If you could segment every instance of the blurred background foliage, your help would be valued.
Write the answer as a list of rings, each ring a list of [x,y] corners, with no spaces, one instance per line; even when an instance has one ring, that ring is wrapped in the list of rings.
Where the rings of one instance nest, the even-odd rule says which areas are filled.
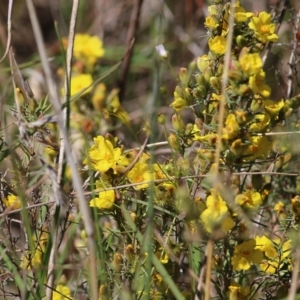
[[[123,104],[127,110],[131,112],[130,116],[133,122],[139,122],[144,112],[140,108],[155,107],[152,102],[156,88],[163,86],[165,89],[162,97],[163,105],[160,109],[164,113],[170,111],[168,107],[172,100],[178,69],[183,66],[187,66],[190,62],[207,51],[206,47],[207,35],[203,24],[207,13],[207,7],[211,1],[199,0],[184,0],[178,1],[168,0],[143,0],[142,8],[137,36],[127,81],[126,93]],[[101,72],[120,60],[126,52],[126,41],[133,8],[135,1],[131,0],[86,0],[80,2],[80,6],[77,25],[77,32],[85,32],[99,37],[103,40],[106,51],[105,56],[101,61]],[[60,49],[55,25],[61,37],[67,36],[72,2],[55,0],[34,0],[47,49],[50,57],[59,57]],[[272,74],[268,80],[268,84],[272,85],[273,95],[277,100],[284,96],[285,85],[288,68],[287,63],[291,46],[287,44],[292,40],[293,30],[293,18],[300,5],[298,0],[291,0],[286,14],[285,21],[281,26],[280,31],[281,41],[287,45],[274,46],[266,64],[267,69],[273,69]],[[14,1],[12,17],[12,44],[18,64],[31,62],[35,70],[40,71],[35,42],[25,2],[20,0]],[[267,0],[258,1],[242,0],[241,4],[249,11],[270,11],[280,7],[283,1]],[[8,1],[2,1],[0,8],[0,31],[1,53],[4,53],[7,37],[6,23],[7,19]],[[162,43],[170,54],[168,63],[160,60],[155,50],[155,46]],[[118,78],[118,71],[107,78],[105,84],[110,88],[114,87]],[[8,69],[2,69],[0,80],[5,83],[10,73]],[[38,76],[37,72],[24,72],[29,76]],[[53,71],[59,65],[60,61],[56,65],[53,59]],[[8,91],[2,91],[3,98]],[[5,85],[0,89],[5,90]],[[6,60],[3,64],[9,64]]]

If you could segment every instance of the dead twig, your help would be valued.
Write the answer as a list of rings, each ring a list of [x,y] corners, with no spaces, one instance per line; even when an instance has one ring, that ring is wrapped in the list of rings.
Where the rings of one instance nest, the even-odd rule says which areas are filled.
[[[121,68],[121,72],[119,78],[117,82],[117,85],[119,89],[119,99],[122,104],[125,95],[126,81],[130,65],[132,55],[135,41],[136,41],[136,37],[139,25],[139,21],[141,9],[143,1],[144,0],[136,0],[132,13],[129,29],[127,34],[126,47],[125,55],[123,61]]]

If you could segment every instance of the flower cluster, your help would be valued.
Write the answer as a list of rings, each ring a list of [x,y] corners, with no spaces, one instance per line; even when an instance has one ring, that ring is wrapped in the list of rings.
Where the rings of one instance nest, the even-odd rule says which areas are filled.
[[[113,187],[113,183],[115,183],[117,178],[121,178],[119,183],[126,184],[132,184],[134,189],[138,191],[146,189],[151,185],[153,181],[161,179],[167,179],[168,175],[165,170],[165,166],[157,163],[153,164],[150,164],[151,156],[145,153],[139,155],[137,150],[127,150],[119,144],[120,143],[109,135],[107,136],[97,136],[94,140],[94,145],[89,149],[88,158],[84,160],[84,164],[88,165],[92,169],[100,173],[100,179],[96,181],[96,189],[99,193],[99,197],[93,198],[90,202],[90,207],[96,207],[102,210],[109,210],[113,208],[116,197]],[[164,198],[164,202],[168,202],[168,198],[173,197],[176,189],[175,185],[171,182],[166,181],[160,184],[156,185],[156,192],[157,202],[161,198],[160,194],[163,190]]]
[[[276,26],[268,12],[255,13],[246,11],[237,0],[233,10],[229,3],[224,5],[215,0],[213,5],[209,6],[205,23],[208,33],[208,53],[203,55],[190,64],[189,69],[181,68],[179,72],[179,83],[174,90],[174,100],[170,106],[175,110],[176,122],[172,122],[173,129],[168,138],[169,144],[174,150],[185,155],[187,147],[194,147],[197,156],[192,160],[198,174],[209,176],[201,181],[200,190],[205,196],[199,201],[194,198],[198,219],[189,220],[190,232],[200,234],[202,229],[214,240],[218,241],[215,245],[215,251],[219,253],[215,268],[216,276],[224,276],[226,270],[231,270],[226,274],[230,278],[240,278],[239,284],[234,280],[226,285],[226,291],[230,299],[251,299],[260,293],[246,285],[255,277],[272,275],[269,282],[266,276],[264,281],[271,284],[276,276],[290,276],[292,268],[292,244],[288,234],[279,233],[280,239],[273,236],[276,225],[268,235],[253,229],[266,221],[264,209],[272,198],[272,179],[261,175],[268,165],[267,161],[274,161],[275,170],[279,170],[288,164],[292,157],[287,145],[268,135],[271,131],[279,131],[286,117],[291,117],[300,104],[298,95],[289,99],[273,100],[271,87],[267,82],[267,75],[262,58],[262,54],[268,43],[278,41]],[[273,207],[277,214],[277,222],[285,225],[288,219],[298,225],[300,219],[299,198],[295,197],[288,203],[280,201]],[[224,55],[230,51],[227,83],[224,94],[222,78],[224,69]],[[215,179],[215,152],[220,145],[219,178]],[[194,123],[184,123],[184,111],[194,114]],[[224,120],[219,119],[220,104],[225,106]],[[234,28],[228,29],[229,17],[234,17]],[[233,30],[233,41],[227,40],[229,30]],[[254,170],[259,174],[247,175],[246,171]],[[218,134],[218,126],[222,126],[222,135]],[[245,172],[245,177],[237,174],[241,171]],[[221,279],[218,286],[225,286]],[[222,247],[225,252],[219,251]],[[200,224],[197,229],[196,222]]]

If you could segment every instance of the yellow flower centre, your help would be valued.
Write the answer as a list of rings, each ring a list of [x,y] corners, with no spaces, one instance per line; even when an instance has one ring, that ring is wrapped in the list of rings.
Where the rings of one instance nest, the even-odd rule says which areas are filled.
[[[244,200],[244,204],[252,204],[252,202],[250,198],[246,196],[245,196],[243,200]]]
[[[218,212],[220,209],[220,205],[219,201],[214,201],[214,207]]]
[[[110,152],[106,152],[103,156],[104,159],[109,161],[110,159],[111,161],[111,153]]]
[[[243,251],[242,254],[244,257],[248,257],[250,255],[250,251]]]
[[[142,182],[143,180],[143,176],[142,175],[138,175],[136,178],[136,182]]]
[[[270,30],[269,25],[264,25],[262,26],[261,27],[261,32],[264,33],[268,33]]]

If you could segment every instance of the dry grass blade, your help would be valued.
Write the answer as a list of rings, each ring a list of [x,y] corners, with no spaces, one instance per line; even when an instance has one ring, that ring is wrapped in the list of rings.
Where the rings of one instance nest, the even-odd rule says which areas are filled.
[[[66,71],[64,89],[65,87],[65,92],[64,103],[68,103],[70,96],[71,72],[72,55],[74,42],[76,22],[78,12],[79,0],[74,0],[72,9],[70,25],[67,51],[66,64]],[[58,228],[54,228],[53,233],[53,244],[50,255],[49,261],[48,274],[47,279],[48,277],[47,285],[46,296],[48,300],[52,299],[54,279],[55,260],[55,256],[57,252],[57,240]],[[56,182],[58,184],[60,184],[62,178],[63,172],[64,161],[65,153],[65,140],[61,139],[59,156],[58,167]],[[66,119],[68,115],[68,106],[64,110],[64,123],[66,128],[67,121]]]
[[[9,0],[8,12],[7,21],[7,42],[5,51],[1,59],[0,58],[0,63],[4,60],[8,53],[10,48],[11,42],[11,18],[12,14],[13,0]]]
[[[219,104],[218,121],[217,137],[218,139],[214,157],[215,171],[214,177],[218,180],[215,180],[214,188],[218,189],[220,183],[218,179],[219,166],[220,160],[220,156],[222,144],[222,140],[221,139],[223,127],[225,113],[226,97],[226,93],[228,78],[228,73],[231,55],[234,21],[235,6],[236,0],[231,0],[230,5],[230,12],[228,28],[228,33],[226,39],[226,51],[224,59],[224,68],[222,77],[221,99]],[[206,274],[205,283],[205,300],[210,300],[210,288],[212,263],[213,245],[212,239],[208,243]]]
[[[74,187],[77,193],[79,201],[80,210],[82,214],[88,238],[88,244],[90,259],[90,271],[91,293],[91,299],[98,299],[98,293],[96,263],[95,265],[96,257],[95,250],[94,231],[90,216],[90,212],[83,193],[81,180],[79,176],[74,157],[71,154],[72,152],[65,126],[57,89],[53,80],[50,67],[48,62],[44,43],[39,24],[37,18],[35,9],[32,0],[26,0],[26,2],[36,41],[43,68],[45,73],[45,78],[49,92],[50,98],[57,117],[60,131],[62,135],[61,137],[64,141],[65,145],[65,151],[67,154],[69,164],[72,171]]]

